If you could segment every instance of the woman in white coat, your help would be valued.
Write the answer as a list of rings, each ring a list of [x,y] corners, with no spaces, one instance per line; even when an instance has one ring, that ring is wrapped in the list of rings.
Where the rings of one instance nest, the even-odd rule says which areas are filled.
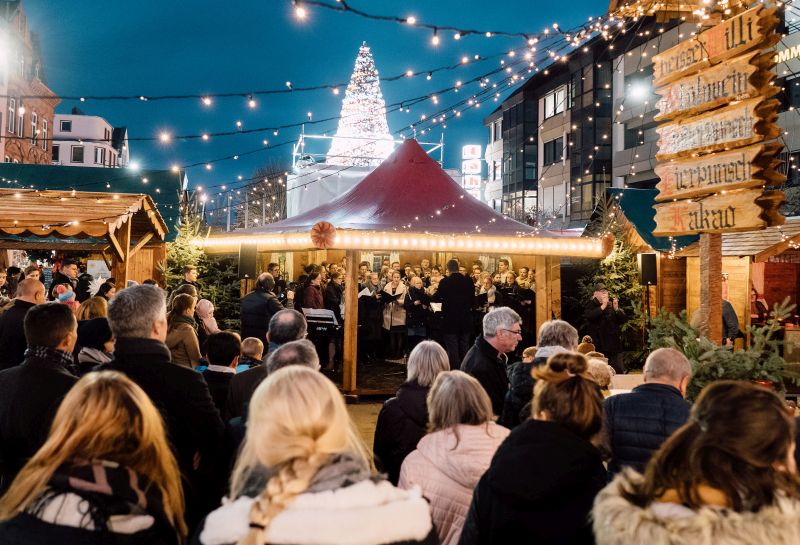
[[[407,289],[405,284],[401,280],[399,271],[393,271],[391,275],[391,280],[383,289],[382,299],[384,303],[383,318],[383,328],[388,336],[387,359],[399,359],[403,357],[406,328],[406,311],[404,305]]]
[[[496,450],[510,432],[505,428],[494,423],[491,401],[483,388],[475,378],[461,371],[447,371],[438,375],[428,396],[429,426],[431,432],[420,440],[416,449],[403,461],[399,483],[400,488],[421,487],[425,497],[431,504],[432,517],[441,545],[457,545],[472,498],[474,487],[488,467]]]

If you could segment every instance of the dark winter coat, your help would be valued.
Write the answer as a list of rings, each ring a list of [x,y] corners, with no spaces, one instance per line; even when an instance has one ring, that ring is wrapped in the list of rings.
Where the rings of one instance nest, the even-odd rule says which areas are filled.
[[[594,543],[589,517],[594,498],[606,483],[606,474],[599,451],[593,445],[557,423],[529,419],[513,430],[497,451],[489,468],[477,485],[459,544],[464,545],[488,544],[589,545]]]
[[[604,310],[601,308],[601,304],[593,297],[585,309],[585,317],[588,323],[588,335],[590,335],[597,351],[605,355],[606,357],[618,354],[622,351],[622,341],[621,326],[626,321],[626,316],[622,310],[614,310],[610,301]]]
[[[539,365],[535,361],[527,363],[519,361],[510,366],[508,370],[508,374],[510,386],[506,395],[501,416],[498,423],[507,428],[512,429],[528,418],[522,415],[523,408],[531,402],[533,389],[535,382],[531,374],[532,370]]]
[[[423,289],[409,287],[404,303],[406,314],[406,326],[409,328],[427,327],[430,310],[430,299]],[[418,300],[422,304],[416,305],[413,303]]]
[[[273,293],[265,291],[262,287],[257,287],[254,291],[246,295],[241,301],[240,315],[241,319],[241,328],[242,338],[255,337],[266,343],[266,336],[268,329],[269,322],[273,315],[284,308]]]
[[[494,415],[502,415],[505,398],[509,388],[508,376],[506,368],[507,358],[505,354],[499,354],[497,350],[487,342],[483,336],[479,336],[472,347],[467,353],[461,365],[460,369],[476,378],[484,388],[491,399]]]
[[[670,385],[647,383],[638,386],[629,393],[612,396],[605,400],[604,405],[606,418],[605,423],[608,436],[608,443],[612,452],[612,459],[609,465],[609,474],[616,474],[626,465],[642,472],[652,455],[670,435],[688,420],[690,412],[690,405],[683,397],[678,389]]]
[[[14,477],[30,458],[42,445],[47,437],[54,417],[60,403],[78,379],[67,371],[60,361],[27,356],[22,364],[0,372],[0,491],[4,491],[10,484]]]
[[[340,326],[343,324],[343,317],[341,313],[341,305],[343,302],[343,287],[335,282],[330,281],[324,291],[324,302],[325,308],[333,312]]]
[[[226,406],[231,382],[235,374],[227,372],[212,370],[207,368],[202,372],[202,376],[206,383],[215,406],[223,417],[223,420],[227,420]]]
[[[426,400],[429,388],[420,386],[416,381],[402,383],[395,396],[385,402],[378,416],[375,430],[374,443],[374,452],[376,459],[376,464],[381,471],[387,473],[389,479],[393,484],[397,484],[402,463],[408,454],[412,452],[421,438],[425,435],[428,422],[428,414]]]
[[[24,331],[24,319],[27,311],[36,304],[17,299],[14,301],[13,305],[0,316],[0,370],[9,368],[20,364],[24,358],[24,353],[27,346]]]
[[[366,296],[362,296],[358,298],[358,309],[359,335],[362,340],[371,341],[380,340],[382,334],[383,310],[383,305],[382,301],[378,299],[381,293],[379,287],[370,284],[359,287],[362,291],[367,286],[374,295]]]
[[[432,298],[432,302],[442,302],[442,334],[468,334],[472,332],[472,310],[475,300],[475,287],[471,279],[459,273],[452,273],[440,281],[438,289]]]
[[[309,284],[303,290],[303,301],[302,308],[315,309],[325,309],[321,286]]]

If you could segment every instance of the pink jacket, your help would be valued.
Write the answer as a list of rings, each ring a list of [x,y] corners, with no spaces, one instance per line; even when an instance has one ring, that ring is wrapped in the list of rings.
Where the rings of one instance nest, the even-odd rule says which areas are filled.
[[[510,433],[508,429],[494,423],[481,425],[462,425],[428,434],[419,441],[417,449],[407,456],[402,465],[399,480],[400,488],[409,488],[415,485],[420,486],[425,497],[431,504],[432,517],[441,545],[457,545],[472,498],[474,488],[488,467],[497,448]],[[454,429],[458,434],[457,447]]]

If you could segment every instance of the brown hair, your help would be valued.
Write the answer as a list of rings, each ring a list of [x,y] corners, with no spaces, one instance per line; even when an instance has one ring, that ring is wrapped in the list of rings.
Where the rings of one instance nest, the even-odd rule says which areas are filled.
[[[196,303],[196,299],[190,295],[186,294],[177,294],[172,301],[172,306],[167,316],[168,326],[168,330],[172,330],[175,324],[177,318],[181,316]]]
[[[427,396],[427,405],[429,416],[428,432],[433,432],[453,427],[460,424],[469,425],[487,424],[493,421],[494,417],[490,398],[479,382],[473,377],[459,370],[439,372]],[[456,439],[458,444],[458,435],[456,431]]]
[[[108,313],[108,301],[104,297],[94,296],[84,301],[79,307],[77,313],[77,318],[79,321],[88,320],[99,317],[107,317]]]
[[[681,502],[690,508],[697,509],[704,505],[699,493],[699,485],[705,485],[720,490],[726,495],[730,506],[737,512],[755,512],[774,503],[779,492],[800,500],[800,478],[783,468],[795,437],[795,422],[782,401],[773,391],[742,381],[717,381],[703,390],[692,408],[690,419],[667,440],[648,463],[643,482],[621,487],[620,494],[635,505],[645,507],[670,490],[677,492]]]
[[[561,352],[551,356],[545,365],[534,369],[531,374],[537,381],[535,385],[532,407],[532,415],[535,419],[542,413],[547,414],[547,419],[561,425],[587,440],[591,440],[601,431],[603,420],[603,398],[599,385],[587,374],[588,362],[582,354],[575,352]]]

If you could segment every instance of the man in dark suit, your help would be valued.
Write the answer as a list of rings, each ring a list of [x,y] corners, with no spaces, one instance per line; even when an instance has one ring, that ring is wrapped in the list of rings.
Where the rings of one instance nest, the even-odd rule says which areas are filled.
[[[459,264],[457,260],[453,259],[447,262],[448,275],[440,281],[438,289],[431,301],[442,303],[442,330],[445,347],[447,351],[451,369],[459,369],[462,362],[469,348],[469,340],[472,329],[472,312],[475,296],[475,287],[470,279],[459,272]]]
[[[58,407],[67,393],[78,379],[66,369],[73,362],[72,354],[77,338],[77,322],[69,306],[55,303],[33,306],[24,317],[24,328],[29,348],[22,364],[0,372],[0,494],[4,491],[27,461],[44,443]]]
[[[187,499],[187,517],[190,527],[213,506],[213,498],[219,491],[209,489],[208,472],[220,470],[213,467],[217,461],[224,428],[219,412],[214,405],[208,387],[200,374],[189,368],[171,363],[171,354],[165,343],[167,329],[166,308],[163,290],[151,285],[137,285],[122,290],[110,301],[108,312],[108,322],[116,340],[114,354],[115,360],[104,368],[124,373],[146,392],[165,420],[167,434],[181,471],[188,482],[184,482],[184,495]]]
[[[24,358],[24,353],[27,346],[24,329],[24,319],[29,309],[45,302],[45,287],[37,278],[27,278],[18,284],[17,296],[13,304],[0,318],[0,369],[6,369],[20,364]]]
[[[305,318],[300,312],[290,309],[283,309],[274,314],[269,322],[269,330],[266,336],[269,345],[267,356],[273,352],[280,346],[288,342],[306,338],[307,326]],[[242,416],[244,407],[249,401],[256,388],[267,376],[267,369],[264,363],[235,375],[231,380],[226,407],[227,417],[234,418]]]

